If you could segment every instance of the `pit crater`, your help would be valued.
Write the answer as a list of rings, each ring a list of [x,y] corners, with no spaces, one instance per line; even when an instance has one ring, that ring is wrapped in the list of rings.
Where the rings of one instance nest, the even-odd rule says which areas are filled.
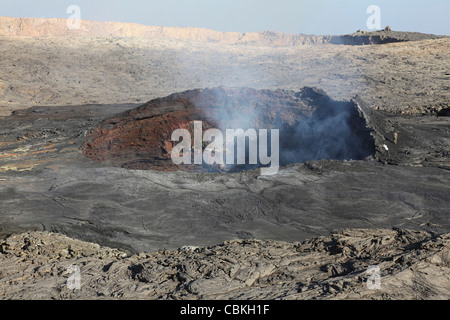
[[[225,129],[279,129],[279,157],[281,166],[313,160],[362,160],[375,154],[375,144],[371,128],[367,124],[364,114],[355,101],[334,101],[321,89],[305,87],[296,92],[291,90],[259,90],[248,88],[235,88],[219,87],[214,88],[191,90],[152,100],[139,107],[116,115],[102,122],[92,129],[88,135],[82,149],[84,156],[101,163],[129,169],[171,171],[179,170],[194,172],[232,172],[253,169],[261,166],[260,164],[230,165],[223,166],[202,164],[178,165],[174,164],[171,158],[172,148],[179,142],[171,141],[172,132],[177,129],[188,129],[193,140],[193,121],[203,121],[203,132],[210,128],[216,128],[225,133]]]

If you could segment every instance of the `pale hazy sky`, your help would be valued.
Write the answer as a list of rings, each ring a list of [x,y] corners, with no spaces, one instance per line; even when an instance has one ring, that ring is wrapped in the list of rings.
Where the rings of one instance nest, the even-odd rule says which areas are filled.
[[[187,26],[208,28],[213,30],[247,32],[271,30],[290,33],[321,34],[340,34],[351,33],[359,29],[367,30],[366,22],[369,16],[366,12],[368,5],[378,5],[381,10],[381,21],[382,27],[389,25],[393,30],[408,31],[450,35],[450,0],[368,0],[249,0],[102,0],[0,0],[0,16],[50,18],[67,18],[66,8],[70,5],[79,5],[81,12],[81,19],[90,20],[134,22],[147,25],[162,26]]]

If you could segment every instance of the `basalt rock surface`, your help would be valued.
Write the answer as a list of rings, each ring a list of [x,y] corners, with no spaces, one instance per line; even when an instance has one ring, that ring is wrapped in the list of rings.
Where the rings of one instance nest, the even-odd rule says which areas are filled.
[[[234,240],[210,247],[196,247],[188,246],[172,251],[162,251],[129,255],[122,251],[71,239],[61,235],[45,232],[32,232],[14,235],[0,241],[0,299],[186,299],[246,299],[406,299],[410,300],[435,299],[447,300],[450,296],[450,234],[436,234],[399,229],[346,229],[327,236],[291,243],[278,241]],[[73,265],[79,268],[79,288],[69,287],[68,280],[75,276]],[[375,266],[378,271],[370,272]]]

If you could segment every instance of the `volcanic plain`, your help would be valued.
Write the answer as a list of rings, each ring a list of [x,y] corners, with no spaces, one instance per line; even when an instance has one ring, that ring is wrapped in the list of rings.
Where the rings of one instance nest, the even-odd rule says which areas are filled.
[[[288,35],[271,32],[249,34],[217,32],[203,29],[150,27],[120,23],[82,22],[82,30],[68,30],[64,20],[0,18],[0,235],[0,298],[152,298],[156,299],[233,298],[297,299],[301,298],[450,299],[450,81],[450,41],[449,37],[394,31],[360,32],[343,36]],[[243,115],[249,110],[257,111],[250,125],[284,128],[285,149],[291,151],[276,175],[261,175],[260,169],[228,170],[204,170],[176,167],[170,161],[169,132],[179,126],[187,128],[193,120],[207,120],[213,125],[224,118],[224,109]],[[379,265],[386,285],[381,290],[369,291],[365,282],[368,265]],[[64,288],[69,264],[79,264],[85,280],[80,291]]]

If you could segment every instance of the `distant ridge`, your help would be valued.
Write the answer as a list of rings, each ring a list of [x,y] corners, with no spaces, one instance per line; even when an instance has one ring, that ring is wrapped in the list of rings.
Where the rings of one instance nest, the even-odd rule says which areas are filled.
[[[0,17],[0,35],[5,36],[79,36],[106,37],[110,36],[121,37],[167,38],[172,39],[190,40],[204,42],[215,42],[223,44],[255,44],[281,46],[290,46],[310,44],[317,44],[329,42],[330,36],[318,36],[308,35],[286,34],[271,31],[252,33],[228,32],[215,31],[201,28],[185,27],[168,27],[148,26],[135,23],[109,22],[81,20],[80,29],[69,29],[67,26],[67,19],[63,19],[53,18],[49,19]]]
[[[260,45],[267,46],[292,46],[326,44],[362,45],[369,44],[380,44],[394,42],[440,38],[439,36],[416,33],[388,31],[358,32],[350,35],[338,36],[332,36],[326,35],[322,36],[298,34],[290,34],[270,31],[242,33],[238,32],[224,32],[201,28],[185,27],[166,27],[148,26],[135,23],[109,22],[81,20],[80,29],[68,29],[67,24],[67,19],[55,18],[46,19],[34,18],[24,18],[0,17],[0,36],[30,36],[34,37],[45,36],[55,36],[118,37],[162,38],[226,44]]]

